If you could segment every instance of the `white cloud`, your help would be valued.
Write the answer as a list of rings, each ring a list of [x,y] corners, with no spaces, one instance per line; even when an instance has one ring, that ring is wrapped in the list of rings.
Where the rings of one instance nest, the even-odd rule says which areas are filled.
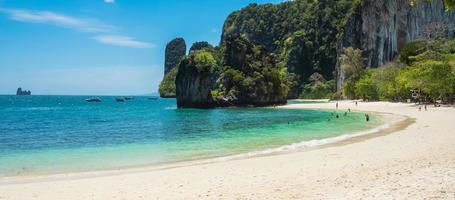
[[[114,3],[116,1],[114,0],[104,0],[105,3]]]
[[[140,41],[127,36],[119,35],[115,35],[117,27],[102,23],[95,19],[78,18],[50,11],[34,11],[30,10],[10,9],[0,9],[0,13],[6,13],[10,19],[16,21],[30,23],[35,23],[52,25],[60,27],[67,28],[82,32],[95,33],[101,34],[102,33],[110,35],[100,35],[93,37],[97,42],[104,44],[120,46],[134,48],[152,48],[156,45],[145,42]],[[108,3],[113,3],[115,0],[104,0]]]
[[[95,40],[101,43],[118,46],[128,47],[135,48],[152,48],[157,46],[155,45],[150,43],[139,41],[129,37],[120,35],[102,35],[94,37]]]
[[[9,9],[1,9],[0,11],[6,13],[11,20],[23,22],[34,23],[48,24],[57,26],[62,27],[69,28],[84,32],[113,32],[116,28],[113,26],[104,24],[95,20],[85,19],[73,17],[49,11],[33,11],[29,10]]]

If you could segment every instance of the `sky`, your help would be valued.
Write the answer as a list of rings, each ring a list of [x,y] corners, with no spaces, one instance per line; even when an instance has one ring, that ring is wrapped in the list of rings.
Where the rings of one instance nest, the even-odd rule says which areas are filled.
[[[0,94],[15,94],[18,87],[29,90],[34,94],[49,95],[136,95],[156,93],[164,72],[164,50],[166,43],[176,37],[183,37],[186,41],[188,49],[195,41],[207,41],[215,46],[219,43],[222,25],[229,14],[251,3],[278,3],[283,0],[63,0],[0,0]]]

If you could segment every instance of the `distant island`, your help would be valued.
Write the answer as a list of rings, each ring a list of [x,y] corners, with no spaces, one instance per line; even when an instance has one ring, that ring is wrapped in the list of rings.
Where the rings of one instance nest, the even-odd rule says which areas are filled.
[[[18,96],[22,96],[31,95],[31,91],[29,90],[22,90],[22,89],[20,86],[17,90],[16,95]]]

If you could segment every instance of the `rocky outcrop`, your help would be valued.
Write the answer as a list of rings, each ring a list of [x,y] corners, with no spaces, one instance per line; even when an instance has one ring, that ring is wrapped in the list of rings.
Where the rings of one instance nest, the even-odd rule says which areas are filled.
[[[186,58],[182,60],[179,66],[175,82],[176,86],[177,104],[178,108],[209,108],[216,107],[216,103],[212,99],[211,91],[215,88],[215,84],[217,77],[214,72],[216,67],[215,59],[210,52],[200,51],[192,53]]]
[[[406,44],[421,37],[425,27],[431,26],[432,23],[443,23],[448,25],[448,34],[453,33],[455,26],[455,13],[446,11],[443,0],[417,1],[416,5],[412,6],[408,0],[364,0],[355,10],[348,20],[345,27],[343,38],[338,41],[337,47],[338,55],[341,55],[342,49],[346,47],[353,47],[362,50],[366,65],[370,67],[379,67],[397,58],[400,50]],[[337,77],[337,89],[341,89],[343,83],[345,78],[344,74],[341,70],[339,61],[337,63],[336,69]]]
[[[159,91],[160,97],[165,98],[176,98],[176,89],[175,82],[177,71],[178,66],[181,60],[185,57],[186,53],[186,44],[184,38],[176,38],[171,41],[166,45],[165,54],[165,62],[164,77],[159,86]]]
[[[192,51],[188,57],[181,61],[176,80],[176,84],[177,104],[179,108],[208,108],[220,106],[266,106],[286,103],[286,98],[288,89],[286,75],[276,61],[276,57],[259,44],[253,43],[243,37],[240,36],[227,38],[222,52],[212,48],[203,48],[200,50]]]
[[[31,95],[31,91],[23,90],[22,89],[20,86],[17,90],[16,95],[20,96]]]
[[[186,54],[186,44],[184,39],[182,38],[176,38],[171,41],[166,45],[165,54],[165,69],[164,73],[166,74],[170,72],[174,67],[176,67]]]

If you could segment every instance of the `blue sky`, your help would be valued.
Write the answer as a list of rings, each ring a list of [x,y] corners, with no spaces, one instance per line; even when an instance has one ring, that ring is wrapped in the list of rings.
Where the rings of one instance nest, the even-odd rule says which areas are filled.
[[[277,3],[283,0],[143,0],[0,0],[0,94],[13,94],[19,86],[31,90],[35,94],[55,95],[59,94],[74,95],[126,95],[149,94],[157,91],[158,85],[163,76],[164,48],[167,42],[176,37],[184,37],[188,47],[195,41],[207,41],[215,45],[219,43],[223,21],[230,13],[252,3]]]

